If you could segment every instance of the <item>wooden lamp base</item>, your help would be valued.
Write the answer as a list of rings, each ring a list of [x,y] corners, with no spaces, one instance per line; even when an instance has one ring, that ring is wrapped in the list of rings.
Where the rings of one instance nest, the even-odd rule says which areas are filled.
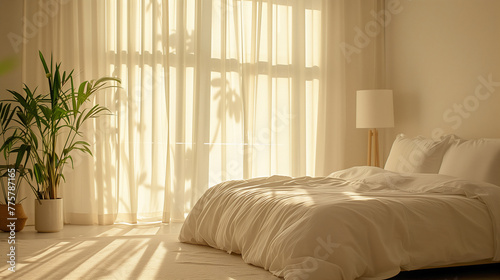
[[[368,144],[367,161],[367,165],[369,166],[373,166],[380,167],[379,154],[378,130],[376,129],[370,129],[368,133]],[[372,165],[372,162],[372,142],[374,142],[374,149],[373,153],[374,161]]]

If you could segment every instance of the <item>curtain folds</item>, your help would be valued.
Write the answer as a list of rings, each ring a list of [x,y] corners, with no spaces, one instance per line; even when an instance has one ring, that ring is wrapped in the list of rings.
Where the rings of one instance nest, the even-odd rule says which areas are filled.
[[[129,1],[113,0],[93,1],[57,1],[45,23],[38,26],[29,42],[24,45],[23,79],[30,85],[44,85],[41,66],[36,58],[38,49],[60,61],[64,69],[74,69],[80,81],[115,75],[122,80],[121,88],[100,93],[93,102],[109,107],[112,113],[97,119],[85,128],[85,139],[92,144],[93,157],[77,154],[74,170],[67,166],[62,193],[65,200],[65,222],[79,224],[109,224],[115,222],[131,223],[153,221],[174,222],[183,220],[206,189],[222,181],[280,174],[293,176],[324,175],[349,165],[349,154],[358,155],[348,137],[357,133],[351,129],[354,91],[362,86],[380,86],[384,81],[376,75],[384,66],[374,62],[382,58],[383,39],[377,37],[348,63],[339,45],[352,40],[357,27],[370,20],[370,12],[383,8],[382,1],[322,0],[297,1],[277,0],[155,0]],[[26,1],[24,14],[29,18],[44,11],[46,1],[34,2]]]

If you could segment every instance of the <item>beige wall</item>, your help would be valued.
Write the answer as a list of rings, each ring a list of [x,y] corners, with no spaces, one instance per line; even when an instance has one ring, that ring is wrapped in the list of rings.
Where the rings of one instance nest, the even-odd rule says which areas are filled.
[[[356,128],[356,91],[364,89],[377,89],[385,87],[384,83],[383,62],[384,59],[383,50],[384,27],[371,15],[384,10],[383,1],[377,0],[365,1],[367,0],[356,1],[350,0],[345,2],[344,15],[346,18],[343,34],[345,42],[351,46],[356,47],[359,52],[352,52],[346,51],[347,55],[341,56],[340,59],[345,59],[344,70],[345,81],[344,88],[346,94],[345,99],[340,102],[345,111],[345,131],[344,129],[345,145],[340,149],[345,149],[345,157],[343,165],[339,165],[342,169],[354,166],[366,165],[367,155],[367,141],[368,129],[364,129]],[[338,153],[333,152],[328,153],[332,158],[338,156]],[[340,132],[333,130],[329,132],[336,134]],[[342,72],[338,71],[332,75],[337,75]],[[334,118],[339,118],[339,114],[335,114]],[[328,64],[338,63],[333,61]],[[383,133],[380,139],[384,139]]]
[[[401,0],[405,9],[392,19],[386,30],[387,74],[387,85],[394,90],[396,127],[391,133],[394,135],[402,132],[412,136],[419,135],[430,136],[442,133],[453,133],[465,138],[490,137],[500,137],[500,15],[500,0]],[[386,147],[391,145],[392,140],[387,137]]]

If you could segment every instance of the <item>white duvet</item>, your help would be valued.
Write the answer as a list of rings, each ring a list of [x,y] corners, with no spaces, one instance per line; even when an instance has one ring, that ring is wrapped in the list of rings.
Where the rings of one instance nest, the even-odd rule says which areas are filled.
[[[443,175],[425,174],[399,174],[372,167],[356,167],[333,173],[327,177],[306,177],[294,178],[282,176],[223,182],[207,190],[186,219],[179,237],[182,242],[206,245],[223,250],[240,254],[245,262],[265,268],[277,276],[290,279],[384,279],[398,274],[401,269],[407,270],[484,260],[500,261],[500,187],[491,184],[467,181]]]

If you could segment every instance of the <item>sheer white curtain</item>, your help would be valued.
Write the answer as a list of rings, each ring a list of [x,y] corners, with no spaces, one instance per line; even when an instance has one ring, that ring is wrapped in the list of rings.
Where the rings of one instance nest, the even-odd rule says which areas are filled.
[[[116,76],[122,79],[121,89],[101,93],[94,102],[110,107],[112,114],[100,118],[86,128],[85,139],[92,143],[94,157],[79,156],[73,170],[66,168],[67,179],[62,192],[65,199],[65,219],[67,223],[100,224],[161,220],[165,222],[182,221],[206,189],[220,181],[278,174],[294,176],[323,175],[346,166],[350,116],[351,96],[357,82],[368,84],[380,83],[380,78],[369,74],[381,69],[378,64],[365,64],[380,56],[380,49],[370,45],[351,63],[347,63],[339,46],[353,34],[353,27],[366,21],[369,11],[379,9],[382,1],[339,1],[321,0],[299,1],[275,0],[187,0],[97,1],[58,1],[47,16],[47,22],[38,27],[32,40],[24,46],[24,78],[34,82],[43,78],[36,57],[38,48],[48,55],[52,52],[56,61],[62,61],[65,69],[75,68],[78,78],[84,80],[107,76]],[[25,14],[29,17],[44,10],[44,4],[26,1]]]

